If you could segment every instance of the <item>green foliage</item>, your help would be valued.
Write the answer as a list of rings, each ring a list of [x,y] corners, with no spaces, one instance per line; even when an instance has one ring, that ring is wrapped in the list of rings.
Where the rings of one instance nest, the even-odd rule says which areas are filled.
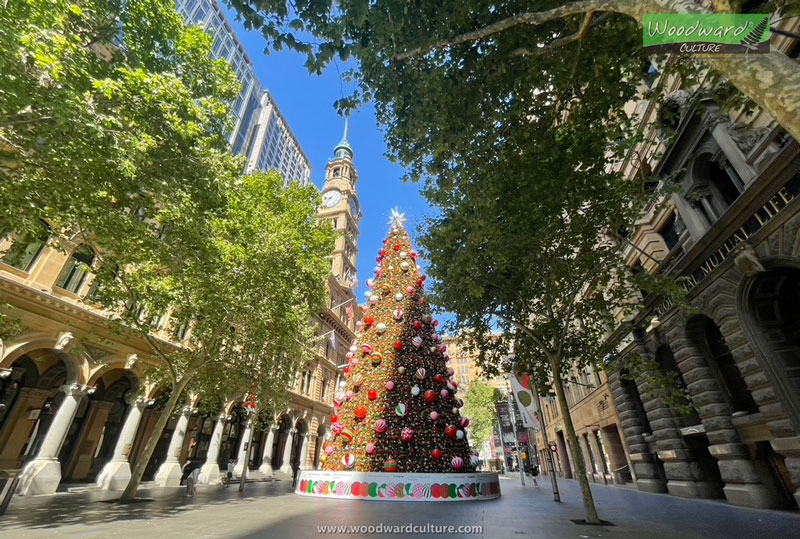
[[[142,0],[130,3],[117,0],[24,0],[8,2],[0,14],[0,202],[4,209],[0,217],[0,228],[30,238],[40,233],[39,218],[48,221],[61,245],[70,248],[68,240],[90,233],[93,244],[121,261],[133,260],[156,247],[153,229],[175,214],[169,202],[191,200],[198,211],[207,211],[220,203],[216,179],[242,166],[229,152],[225,133],[230,125],[230,104],[237,96],[238,82],[228,63],[210,59],[211,38],[199,29],[187,29],[171,0]],[[130,219],[130,212],[138,210],[147,220]]]
[[[463,416],[470,418],[471,438],[473,447],[478,448],[490,438],[497,420],[495,404],[501,397],[497,389],[480,380],[475,380],[471,384],[464,398]]]
[[[241,178],[233,175],[219,187],[225,202],[211,215],[195,216],[192,201],[187,199],[169,221],[168,234],[161,241],[157,257],[99,274],[102,282],[95,298],[119,314],[118,323],[138,329],[151,343],[163,363],[162,372],[151,375],[169,385],[190,383],[189,389],[208,398],[232,398],[246,393],[254,383],[260,400],[266,407],[284,391],[295,369],[310,359],[307,345],[313,333],[307,320],[324,304],[324,283],[329,267],[325,259],[333,249],[333,234],[328,225],[318,225],[315,218],[319,198],[315,189],[294,184],[285,189],[278,173],[258,173]],[[152,321],[169,311],[176,320],[173,330],[183,321],[190,321],[190,328],[180,348],[151,338]]]

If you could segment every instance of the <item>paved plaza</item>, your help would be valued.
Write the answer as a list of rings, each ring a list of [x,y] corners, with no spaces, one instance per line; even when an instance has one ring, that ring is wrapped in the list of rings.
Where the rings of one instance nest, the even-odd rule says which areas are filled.
[[[612,526],[590,526],[573,523],[583,517],[579,489],[573,480],[560,480],[563,503],[553,503],[549,482],[521,487],[517,477],[502,479],[503,497],[496,501],[455,503],[383,502],[318,499],[297,496],[291,493],[287,482],[249,483],[242,494],[235,488],[205,487],[193,498],[185,497],[183,488],[142,491],[142,501],[127,505],[112,504],[114,493],[70,494],[14,499],[7,514],[0,519],[0,537],[27,538],[53,537],[166,539],[171,538],[317,538],[327,534],[342,537],[372,537],[385,534],[349,528],[355,526],[479,526],[483,532],[428,534],[424,537],[456,537],[497,539],[527,537],[547,539],[594,537],[664,539],[794,538],[800,536],[800,514],[794,512],[766,511],[736,508],[722,502],[681,499],[664,495],[646,494],[629,489],[592,485],[602,519],[611,522]],[[396,536],[411,537],[424,535],[419,533],[404,533]]]

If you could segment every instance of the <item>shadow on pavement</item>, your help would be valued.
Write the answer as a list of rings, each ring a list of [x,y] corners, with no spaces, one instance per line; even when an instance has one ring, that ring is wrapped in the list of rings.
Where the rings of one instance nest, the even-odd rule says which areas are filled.
[[[15,497],[5,515],[0,520],[0,532],[15,529],[55,529],[76,524],[93,525],[120,521],[151,520],[177,516],[190,511],[223,504],[233,506],[266,497],[292,495],[290,482],[272,482],[268,483],[248,483],[242,493],[238,492],[238,485],[225,488],[219,486],[199,487],[197,496],[192,497],[185,495],[185,487],[150,489],[140,489],[136,502],[118,503],[120,492],[98,492],[74,494],[63,493],[50,496]]]

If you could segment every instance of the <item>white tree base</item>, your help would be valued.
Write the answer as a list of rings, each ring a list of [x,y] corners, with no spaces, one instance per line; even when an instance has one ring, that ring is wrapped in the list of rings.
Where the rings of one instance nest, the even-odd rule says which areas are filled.
[[[267,463],[262,463],[258,470],[258,471],[266,476],[270,477],[273,476],[273,469],[271,465]]]
[[[358,472],[304,471],[300,472],[295,493],[299,495],[332,498],[390,501],[419,501],[452,502],[494,499],[500,497],[500,485],[497,473],[490,472],[462,473],[404,473]]]
[[[47,460],[34,459],[26,465],[21,474],[20,481],[16,492],[21,495],[42,495],[55,493],[61,480],[61,464],[57,459]]]
[[[161,487],[175,487],[180,486],[180,483],[182,475],[182,469],[179,462],[175,461],[176,462],[166,462],[161,465],[155,475],[154,480],[157,485]]]
[[[103,468],[97,479],[97,486],[103,490],[124,490],[126,487],[131,477],[131,470],[128,461],[109,461]]]
[[[218,463],[212,462],[214,463],[206,463],[202,465],[197,483],[207,485],[216,485],[221,483],[220,473],[221,474]]]

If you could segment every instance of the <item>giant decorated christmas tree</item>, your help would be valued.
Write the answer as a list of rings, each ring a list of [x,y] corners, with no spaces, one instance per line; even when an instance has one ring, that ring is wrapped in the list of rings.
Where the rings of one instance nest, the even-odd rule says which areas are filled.
[[[367,303],[358,336],[347,354],[349,364],[344,370],[345,382],[334,397],[335,416],[331,420],[334,437],[323,446],[324,471],[451,473],[475,471],[477,460],[469,448],[465,431],[469,421],[458,413],[463,402],[457,396],[458,389],[444,344],[436,331],[439,322],[433,320],[424,292],[424,281],[409,236],[403,226],[404,218],[394,212],[392,229],[380,252],[374,278],[368,281]]]

